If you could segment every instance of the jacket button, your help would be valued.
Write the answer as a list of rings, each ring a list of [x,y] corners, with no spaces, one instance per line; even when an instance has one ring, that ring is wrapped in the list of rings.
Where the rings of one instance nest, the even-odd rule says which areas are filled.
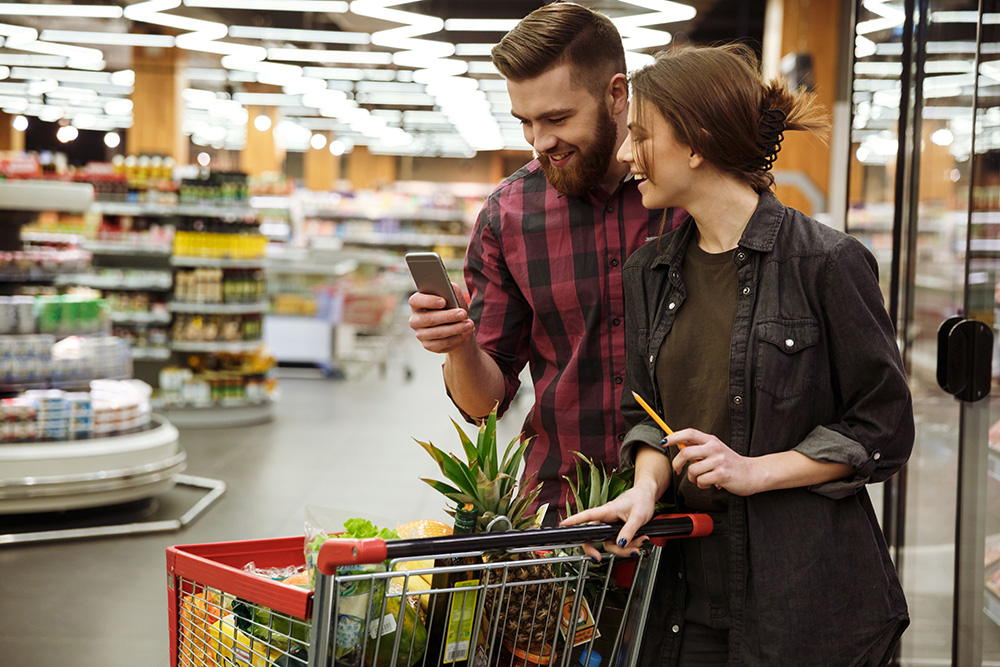
[[[740,251],[742,252],[738,252],[736,256],[737,260],[741,261],[745,260],[746,256],[745,252]]]
[[[751,291],[751,289],[749,286],[745,286],[742,290],[742,294],[745,295],[749,295]]]
[[[790,338],[785,340],[785,345],[790,348],[794,346],[794,340]]]
[[[676,306],[675,302],[672,302],[668,304],[668,310],[673,310]]]
[[[654,362],[654,355],[650,355],[649,362],[652,363]]]
[[[878,451],[874,452],[873,457],[874,460],[878,460],[882,457],[881,456],[880,452],[876,452]]]
[[[737,395],[733,398],[733,402],[739,406],[742,402],[742,397]]]
[[[672,626],[671,631],[676,634],[677,633],[679,633],[680,627],[676,624]]]

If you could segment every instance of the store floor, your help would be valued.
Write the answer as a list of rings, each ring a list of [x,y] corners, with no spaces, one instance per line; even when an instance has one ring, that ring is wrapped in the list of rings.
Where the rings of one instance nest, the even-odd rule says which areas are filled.
[[[459,415],[443,393],[439,359],[421,350],[414,341],[404,337],[390,358],[383,375],[374,367],[347,380],[282,377],[275,421],[265,425],[227,430],[182,430],[181,443],[188,455],[188,474],[226,481],[228,489],[223,497],[192,524],[180,532],[43,543],[0,546],[0,664],[21,667],[119,667],[168,665],[167,582],[164,552],[169,545],[264,538],[303,534],[306,505],[332,509],[344,516],[362,516],[393,523],[420,518],[446,519],[442,498],[419,479],[437,476],[436,466],[412,438],[428,439],[445,448],[459,447],[451,420]],[[948,659],[951,573],[948,547],[936,547],[907,559],[908,574],[920,582],[921,593],[910,602],[914,622],[907,634],[908,644],[921,657],[908,660],[907,665],[947,665]],[[529,402],[521,400],[501,423],[501,438],[511,439]],[[922,465],[923,457],[916,453],[913,464]],[[940,491],[953,496],[953,485]],[[955,483],[944,476],[942,486]]]

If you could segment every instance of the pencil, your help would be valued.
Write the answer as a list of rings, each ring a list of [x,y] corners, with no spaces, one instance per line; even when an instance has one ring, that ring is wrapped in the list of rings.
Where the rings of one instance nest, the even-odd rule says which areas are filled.
[[[674,433],[673,431],[663,420],[637,393],[633,391],[632,395],[640,405],[661,428],[668,436]],[[685,448],[684,444],[679,443],[678,448]]]

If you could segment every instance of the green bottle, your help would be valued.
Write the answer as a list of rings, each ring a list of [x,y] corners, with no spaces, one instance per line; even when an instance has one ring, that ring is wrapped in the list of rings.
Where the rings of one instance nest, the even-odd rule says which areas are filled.
[[[475,641],[471,638],[471,634],[478,598],[476,590],[468,593],[454,591],[445,593],[436,593],[431,603],[433,607],[428,646],[428,665],[450,665],[454,667],[466,667],[475,648]],[[478,585],[480,571],[459,571],[450,573],[435,573],[432,578],[432,588],[436,590]],[[456,509],[453,535],[474,534],[480,514],[471,503]],[[435,567],[479,564],[482,560],[471,556],[458,558],[454,557],[435,559]]]

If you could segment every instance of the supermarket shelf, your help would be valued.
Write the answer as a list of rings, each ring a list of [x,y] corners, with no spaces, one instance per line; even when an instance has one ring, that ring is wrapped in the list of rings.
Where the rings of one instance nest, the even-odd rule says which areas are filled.
[[[67,212],[84,212],[93,204],[94,188],[91,184],[36,180],[11,180],[0,181],[0,210],[29,211],[49,210]]]
[[[46,380],[0,383],[0,393],[10,393],[19,392],[36,389],[89,390],[90,384],[94,379],[124,380],[131,379],[131,375],[124,375],[118,376],[103,374],[98,377],[89,377],[55,380]]]
[[[147,216],[217,217],[230,219],[252,217],[256,216],[256,211],[252,207],[235,206],[187,204],[145,204],[125,202],[94,202],[91,208],[94,212],[106,215]]]
[[[34,232],[22,231],[20,237],[23,242],[38,243],[55,243],[73,245],[79,246],[86,242],[86,238],[80,235],[67,232]]]
[[[262,257],[255,259],[231,259],[177,256],[171,256],[170,264],[174,266],[183,267],[238,268],[263,268],[266,263],[266,259]]]
[[[264,344],[264,340],[257,340],[253,341],[177,341],[171,342],[170,346],[174,351],[187,352],[203,352],[207,353],[218,352],[228,352],[232,353],[245,352],[251,352],[259,348]]]
[[[261,402],[251,402],[243,401],[222,403],[207,405],[187,405],[169,406],[157,404],[156,411],[164,415],[178,428],[221,428],[261,424],[273,420],[273,401],[268,400]]]
[[[4,470],[4,477],[0,479],[0,514],[14,514],[96,507],[146,498],[165,492],[175,484],[175,476],[186,468],[186,454],[179,444],[178,430],[162,417],[153,415],[151,430],[115,436],[71,441],[7,444],[0,448],[0,470]]]
[[[83,249],[98,255],[133,256],[165,257],[170,255],[172,248],[169,246],[142,246],[130,243],[107,241],[88,241],[83,244]]]
[[[169,359],[171,355],[171,350],[164,348],[157,348],[131,348],[132,360],[153,360],[164,361]]]
[[[170,314],[166,312],[112,312],[109,317],[113,323],[120,324],[169,324],[171,320]]]
[[[353,234],[340,237],[345,245],[355,245],[385,247],[424,247],[445,246],[466,248],[469,242],[469,237],[461,235],[413,234],[401,233],[383,234],[373,233],[371,234]]]
[[[269,308],[269,303],[265,302],[257,303],[232,303],[216,304],[194,303],[176,301],[172,301],[167,304],[168,311],[182,313],[228,314],[263,313]]]
[[[467,217],[465,212],[459,210],[447,209],[401,210],[384,209],[376,212],[344,209],[332,209],[312,206],[306,203],[303,212],[306,217],[319,218],[370,220],[428,221],[441,222],[463,222]]]
[[[55,282],[60,285],[77,285],[94,288],[94,289],[132,291],[172,291],[172,276],[171,272],[163,271],[164,280],[134,282],[122,281],[115,278],[98,275],[84,274],[64,274],[57,277]]]

